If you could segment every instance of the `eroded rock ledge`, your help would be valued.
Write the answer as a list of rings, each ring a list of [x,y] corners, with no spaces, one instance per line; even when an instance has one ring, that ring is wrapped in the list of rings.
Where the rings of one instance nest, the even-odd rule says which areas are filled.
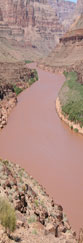
[[[7,123],[8,117],[12,109],[13,109],[17,102],[17,99],[16,94],[15,94],[11,92],[10,94],[1,101],[0,102],[0,129],[2,129]]]
[[[19,93],[26,88],[28,88],[33,82],[37,80],[37,74],[35,70],[34,69],[32,70],[27,67],[24,63],[1,63],[0,61],[0,129],[2,129],[7,123],[8,117],[11,111],[16,104],[17,102],[17,94]]]
[[[61,205],[57,205],[54,201],[53,199],[50,199],[45,190],[41,185],[40,186],[36,180],[35,180],[18,165],[12,163],[8,161],[2,161],[0,158],[0,197],[3,197],[8,199],[15,209],[17,218],[16,229],[14,233],[12,233],[12,241],[10,238],[10,243],[12,242],[16,242],[16,239],[19,239],[19,242],[26,243],[31,243],[29,242],[37,243],[35,242],[43,243],[41,242],[47,243],[51,242],[52,243],[61,243],[59,242],[68,243],[74,243],[78,242],[76,239],[76,235],[71,228],[71,227]],[[0,228],[0,243],[2,243],[4,238],[4,243],[8,243],[8,238],[6,234],[4,232],[4,227],[3,229],[1,225]]]

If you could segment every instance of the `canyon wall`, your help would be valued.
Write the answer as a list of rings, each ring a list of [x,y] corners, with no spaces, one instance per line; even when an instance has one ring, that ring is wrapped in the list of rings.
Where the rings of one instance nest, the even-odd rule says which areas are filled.
[[[67,2],[59,0],[55,1],[56,0],[34,0],[36,1],[30,0],[5,0],[5,5],[3,0],[0,0],[0,37],[5,37],[8,39],[12,39],[18,41],[20,46],[31,46],[36,49],[46,54],[54,47],[55,47],[58,42],[59,39],[67,29],[69,26],[71,22],[71,16],[72,16],[75,9],[75,4],[67,1]]]
[[[78,0],[77,3],[76,10],[76,14],[81,15],[79,14],[83,14],[83,0]]]
[[[45,58],[41,61],[41,68],[42,66],[47,70],[49,70],[54,72],[58,71],[63,72],[64,70],[71,71],[69,70],[74,70],[78,72],[80,75],[80,79],[83,84],[83,15],[79,16],[78,16],[76,20],[71,27],[71,29],[65,34],[60,38],[59,43],[53,51]]]
[[[64,27],[65,31],[68,30],[69,27],[73,21],[73,17],[75,10],[75,3],[73,2],[62,0],[49,0],[49,2],[53,8],[55,8],[56,11],[57,9],[57,14],[60,22],[60,24],[61,22]]]

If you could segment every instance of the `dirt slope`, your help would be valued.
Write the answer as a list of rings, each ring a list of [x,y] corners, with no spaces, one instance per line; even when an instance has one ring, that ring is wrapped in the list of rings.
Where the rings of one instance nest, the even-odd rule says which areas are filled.
[[[81,15],[72,26],[70,31],[65,34],[62,38],[61,37],[59,43],[57,46],[46,58],[42,60],[42,62],[41,66],[46,67],[44,68],[49,69],[55,72],[56,70],[61,71],[59,70],[64,71],[64,69],[70,70],[71,68],[75,68],[75,66],[76,66],[80,67],[78,68],[80,71],[80,68],[82,73],[83,65],[82,63],[83,59],[83,15]]]
[[[65,215],[64,215],[62,206],[55,204],[55,202],[49,198],[49,197],[46,193],[44,188],[38,184],[38,182],[34,180],[31,176],[24,171],[24,169],[20,168],[19,165],[12,164],[12,163],[8,161],[4,161],[0,160],[0,198],[5,198],[5,201],[8,200],[16,210],[16,217],[17,219],[16,224],[16,228],[15,232],[11,234],[11,237],[9,242],[8,236],[4,232],[4,227],[0,227],[0,243],[4,242],[6,243],[10,242],[35,243],[43,243],[41,242],[47,243],[51,242],[52,243],[59,243],[61,242],[66,243],[67,241],[71,243],[75,243],[77,242],[75,238],[76,238],[73,232]]]

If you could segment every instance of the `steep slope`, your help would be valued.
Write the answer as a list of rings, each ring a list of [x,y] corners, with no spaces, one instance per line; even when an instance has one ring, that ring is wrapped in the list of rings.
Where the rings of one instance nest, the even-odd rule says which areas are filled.
[[[57,14],[59,18],[60,23],[64,26],[65,30],[68,30],[69,27],[73,21],[73,16],[75,11],[75,7],[76,7],[74,2],[67,1],[63,0],[64,1],[60,0],[49,0],[49,2],[53,8],[57,9]]]
[[[8,242],[13,243],[17,242],[28,243],[32,242],[33,243],[50,243],[48,242],[55,243],[68,242],[72,243],[77,243],[76,237],[70,226],[67,218],[63,211],[63,210],[62,206],[55,204],[55,202],[51,199],[49,197],[46,193],[45,189],[25,171],[18,165],[12,163],[8,161],[7,160],[3,161],[0,159],[0,194],[0,217],[1,215],[1,208],[4,209],[4,224],[3,223],[1,224],[5,226],[5,224],[8,225],[8,220],[5,218],[7,218],[4,204],[4,200],[5,198],[5,203],[12,206],[15,210],[16,218],[16,227],[15,232],[11,233],[11,236],[9,240],[7,233],[6,235],[6,229],[4,233],[4,227],[0,225],[0,242],[3,243],[3,242],[8,243]],[[9,218],[12,219],[12,217],[9,213],[9,211],[7,211]],[[3,203],[3,207],[1,207],[1,206],[2,201]],[[11,224],[12,224],[12,220],[11,220]],[[6,209],[7,210],[7,206]]]
[[[50,55],[41,62],[43,62],[43,66],[45,66],[45,68],[53,70],[53,71],[60,70],[64,71],[64,69],[65,69],[69,70],[73,68],[74,69],[78,70],[82,75],[83,71],[83,15],[81,15],[78,19],[72,26],[71,30],[68,32],[61,38],[60,39],[58,46],[49,54]]]
[[[83,30],[83,13],[82,15],[77,17],[74,22],[71,26],[70,30],[77,30],[75,29],[79,30],[79,29]]]
[[[20,61],[31,60],[35,61],[36,59],[36,61],[40,59],[42,56],[43,58],[43,53],[41,53],[36,49],[30,45],[25,47],[20,46],[19,44],[20,43],[14,40],[8,40],[7,38],[1,37],[0,38],[0,61],[3,62],[15,62]]]

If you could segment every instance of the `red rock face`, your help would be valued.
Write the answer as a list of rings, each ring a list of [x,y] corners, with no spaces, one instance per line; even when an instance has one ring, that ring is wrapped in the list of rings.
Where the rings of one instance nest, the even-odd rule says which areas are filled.
[[[19,1],[12,0],[14,1],[10,0],[5,0],[5,6],[2,0],[0,0],[0,6],[3,13],[3,19],[6,23],[10,25],[12,24],[12,25],[16,24],[22,27],[26,27],[28,24],[30,19],[32,26],[34,22],[34,18],[33,7],[29,6],[28,1],[26,0],[17,0]]]
[[[57,14],[59,18],[60,24],[61,22],[64,26],[66,31],[67,29],[68,31],[68,29],[71,24],[73,20],[73,15],[75,11],[76,4],[73,2],[62,0],[49,0],[49,3],[57,10]]]
[[[5,5],[3,0],[0,0],[0,36],[3,37],[3,36],[10,39],[14,39],[18,41],[23,45],[26,45],[30,43],[33,47],[43,51],[47,53],[50,49],[54,48],[58,41],[60,36],[65,32],[68,27],[70,22],[71,22],[71,14],[70,14],[70,18],[68,17],[68,25],[67,22],[67,16],[71,13],[73,13],[75,6],[74,4],[59,0],[55,1],[55,4],[53,5],[54,1],[52,0],[34,0],[36,1],[30,0],[5,0]]]

